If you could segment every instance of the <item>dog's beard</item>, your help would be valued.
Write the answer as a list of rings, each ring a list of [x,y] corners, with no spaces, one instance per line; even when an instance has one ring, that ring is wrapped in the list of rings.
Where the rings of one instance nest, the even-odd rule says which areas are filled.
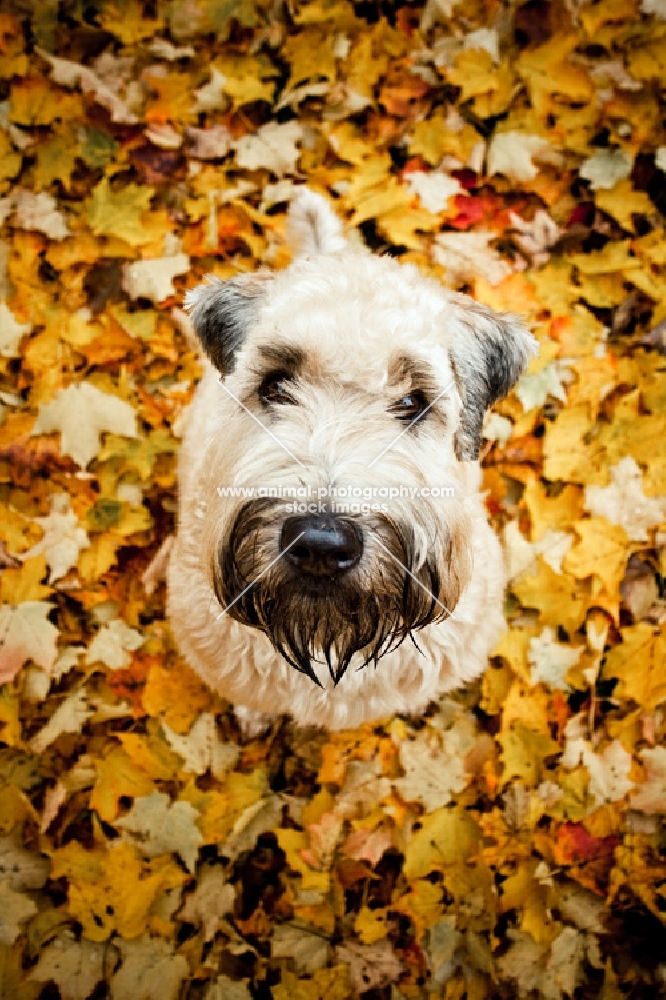
[[[334,579],[323,579],[300,573],[283,557],[275,560],[274,546],[281,522],[274,500],[256,500],[245,505],[238,514],[214,568],[214,587],[216,596],[229,615],[244,624],[262,629],[289,664],[321,686],[313,664],[325,662],[335,686],[340,681],[356,653],[362,655],[361,667],[378,660],[425,626],[445,619],[452,612],[463,586],[454,571],[443,596],[436,561],[428,556],[419,567],[414,566],[414,532],[384,517],[371,516],[360,519],[366,537],[374,535],[382,542],[371,561],[364,555],[360,565]]]

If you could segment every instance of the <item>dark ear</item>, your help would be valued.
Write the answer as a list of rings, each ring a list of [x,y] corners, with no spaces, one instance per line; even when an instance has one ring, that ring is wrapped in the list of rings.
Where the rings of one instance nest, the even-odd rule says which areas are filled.
[[[455,452],[459,460],[469,461],[478,459],[485,411],[496,401],[508,393],[524,370],[530,357],[538,353],[538,343],[519,318],[510,314],[500,314],[477,303],[466,296],[456,295],[454,300],[455,308],[451,345],[451,359],[462,404],[460,424],[454,439]]]
[[[185,307],[190,314],[194,328],[204,350],[215,367],[224,375],[232,371],[235,364],[235,356],[256,316],[259,301],[271,276],[270,271],[258,271],[223,281],[211,275],[206,279],[206,283],[188,291],[185,298]]]

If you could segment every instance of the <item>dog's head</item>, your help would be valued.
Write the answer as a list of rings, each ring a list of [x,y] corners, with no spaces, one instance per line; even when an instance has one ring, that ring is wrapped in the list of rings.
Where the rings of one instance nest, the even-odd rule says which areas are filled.
[[[259,272],[222,282],[215,279],[189,293],[187,302],[197,334],[219,378],[219,434],[207,442],[206,552],[213,585],[222,609],[245,624],[263,629],[284,658],[319,684],[317,664],[324,661],[336,684],[354,657],[359,666],[378,659],[417,630],[451,615],[471,575],[469,500],[478,483],[470,468],[478,457],[484,412],[511,389],[537,345],[516,317],[496,313],[421,276],[414,267],[347,247],[339,222],[322,198],[304,189],[292,210],[292,230],[307,251],[282,273]]]

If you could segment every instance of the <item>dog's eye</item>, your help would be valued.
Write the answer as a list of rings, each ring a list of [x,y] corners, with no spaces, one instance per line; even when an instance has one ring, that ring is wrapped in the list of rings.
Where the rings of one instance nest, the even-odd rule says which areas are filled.
[[[259,396],[262,402],[269,404],[295,404],[296,401],[289,390],[292,379],[287,375],[283,373],[270,373],[263,381],[259,389]]]
[[[411,422],[421,415],[427,409],[428,404],[424,395],[420,391],[415,390],[392,404],[389,410],[396,418],[407,423]]]

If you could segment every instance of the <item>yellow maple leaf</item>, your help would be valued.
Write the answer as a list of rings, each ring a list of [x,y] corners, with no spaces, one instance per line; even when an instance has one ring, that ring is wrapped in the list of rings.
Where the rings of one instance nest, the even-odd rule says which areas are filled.
[[[81,552],[78,563],[78,572],[82,581],[90,582],[99,580],[110,568],[115,562],[117,549],[122,543],[121,537],[116,537],[106,534],[92,537],[89,547]]]
[[[405,850],[404,874],[410,879],[422,878],[430,872],[451,865],[462,864],[466,859],[475,854],[479,844],[480,832],[479,828],[470,814],[459,806],[452,808],[444,807],[422,818],[419,827],[413,834]]]
[[[87,203],[87,217],[91,230],[95,235],[114,236],[123,240],[131,246],[138,246],[149,243],[155,235],[142,218],[144,213],[148,211],[153,195],[152,188],[131,183],[117,190],[112,190],[108,176],[104,177],[94,189]]]
[[[391,912],[401,912],[411,917],[421,932],[435,925],[441,918],[445,909],[444,896],[441,884],[434,884],[426,879],[417,879],[412,885],[410,891],[402,896],[390,907]],[[375,913],[379,911],[369,911]]]
[[[315,870],[303,860],[302,853],[310,847],[309,837],[305,832],[292,829],[279,829],[275,831],[278,842],[281,848],[286,854],[289,867],[300,874],[302,890],[312,890],[324,893],[328,892],[330,885],[330,876],[328,872]]]
[[[547,712],[550,701],[549,693],[542,688],[531,688],[517,680],[512,685],[507,694],[502,713],[502,731],[510,730],[516,724],[538,733],[549,734],[549,724]]]
[[[146,711],[149,715],[159,718],[163,718],[172,729],[181,734],[187,733],[203,711],[210,710],[214,702],[211,692],[184,661],[171,668],[152,663],[150,667],[143,696],[143,703]]]
[[[666,453],[663,444],[666,434],[666,413],[660,412],[645,416],[640,410],[640,392],[637,390],[623,398],[616,408],[613,421],[609,424],[601,427],[598,440],[600,445],[606,449],[608,465],[615,465],[629,453],[644,469],[644,486],[648,494],[666,496]],[[607,485],[605,481],[598,485]]]
[[[549,496],[544,484],[537,476],[530,474],[525,486],[523,499],[528,510],[532,529],[531,540],[537,542],[542,539],[548,530],[562,530],[569,527],[572,522],[580,518],[583,508],[583,490],[577,486],[568,483],[556,496]]]
[[[523,51],[516,61],[516,68],[525,81],[531,95],[534,106],[540,114],[548,113],[552,107],[553,95],[560,95],[574,101],[587,102],[593,93],[593,85],[585,68],[569,59],[569,55],[579,43],[578,34],[563,32],[556,32],[551,39],[543,45]]]
[[[643,43],[628,55],[628,70],[635,79],[647,81],[654,80],[663,80],[666,75],[666,33],[662,26],[646,35]]]
[[[502,748],[501,760],[504,766],[501,782],[503,787],[516,777],[530,788],[535,788],[543,778],[545,758],[557,753],[560,749],[559,745],[546,734],[537,732],[520,723],[515,723],[512,728],[501,734],[498,738]]]
[[[24,602],[38,602],[42,600],[53,592],[53,588],[42,583],[47,574],[46,557],[43,553],[26,559],[20,568],[5,568],[0,579],[0,603],[16,606]]]
[[[500,907],[503,913],[517,908],[530,927],[523,927],[535,936],[536,940],[550,940],[552,933],[549,928],[550,922],[546,914],[549,902],[548,886],[536,878],[537,861],[531,859],[515,872],[509,875],[503,884]]]
[[[540,621],[555,628],[561,625],[571,634],[577,630],[583,620],[587,603],[589,599],[585,585],[577,582],[567,574],[558,574],[539,556],[537,560],[537,573],[533,575],[524,574],[517,580],[511,582],[511,588],[524,607],[539,609]]]
[[[90,807],[96,810],[102,819],[107,822],[113,822],[118,815],[120,799],[124,797],[136,798],[149,795],[155,788],[152,778],[122,748],[116,748],[96,761],[97,776],[90,798]]]
[[[386,937],[388,929],[387,921],[388,914],[386,909],[371,909],[367,906],[363,906],[357,915],[354,924],[354,928],[360,939],[364,944],[371,944]],[[438,896],[441,896],[441,890],[438,890]]]
[[[47,80],[32,77],[25,80],[15,79],[12,85],[10,97],[10,120],[20,125],[51,125],[56,117],[63,121],[86,121],[86,115],[82,99],[79,94],[64,93],[58,88],[53,88]]]
[[[286,969],[282,972],[282,978],[280,983],[272,987],[271,994],[274,1000],[347,1000],[352,995],[353,991],[350,979],[350,973],[348,964],[341,964],[330,968],[317,970],[312,977],[306,980],[300,980],[293,973]]]
[[[642,707],[642,711],[651,711],[666,701],[666,677],[664,673],[664,664],[666,660],[666,637],[660,634],[649,624],[641,622],[634,626],[622,629],[622,642],[614,647],[608,652],[603,668],[603,677],[617,677],[620,683],[615,693],[621,697],[630,698]]]
[[[633,230],[633,215],[650,215],[654,210],[654,206],[645,192],[634,190],[630,178],[624,178],[616,183],[611,190],[600,190],[595,193],[595,201],[598,207],[618,220],[623,227],[628,230]]]
[[[544,446],[544,475],[547,479],[599,485],[606,485],[606,472],[602,470],[603,448],[596,439],[586,440],[592,426],[591,406],[585,403],[570,409],[562,410],[554,422],[546,424],[546,432]]]
[[[580,580],[595,574],[602,582],[610,595],[616,594],[623,576],[629,554],[629,539],[623,528],[613,524],[603,517],[595,517],[577,521],[573,526],[580,538],[564,557],[564,569]]]
[[[135,938],[146,930],[151,907],[160,891],[166,888],[174,888],[182,884],[187,875],[173,862],[157,859],[152,865],[142,862],[136,849],[128,843],[112,844],[107,851],[91,851],[76,843],[71,843],[53,854],[53,877],[67,876],[68,880],[68,908],[71,916],[81,922],[85,937],[92,941],[106,941],[115,930],[124,938]]]
[[[134,765],[152,779],[165,781],[173,778],[179,769],[180,759],[171,749],[166,739],[162,734],[161,729],[157,729],[153,720],[148,720],[149,733],[145,735],[137,733],[119,733],[118,736],[125,752]]]
[[[191,804],[200,814],[198,825],[203,835],[205,843],[223,843],[232,832],[237,821],[246,810],[260,801],[266,794],[268,790],[265,771],[259,767],[247,775],[232,771],[226,777],[220,787],[204,793],[200,792],[194,785],[188,785],[181,798]]]
[[[122,2],[115,2],[105,3],[100,11],[99,20],[102,27],[113,34],[127,45],[134,44],[141,39],[151,37],[158,33],[163,23],[161,19],[146,18],[144,5],[138,0],[122,0]]]
[[[514,79],[511,66],[507,63],[495,66],[491,55],[486,49],[464,49],[456,58],[454,66],[447,69],[447,77],[450,82],[461,88],[461,96],[463,100],[473,99],[474,110],[481,117],[488,117],[502,114],[510,104],[512,96]]]

